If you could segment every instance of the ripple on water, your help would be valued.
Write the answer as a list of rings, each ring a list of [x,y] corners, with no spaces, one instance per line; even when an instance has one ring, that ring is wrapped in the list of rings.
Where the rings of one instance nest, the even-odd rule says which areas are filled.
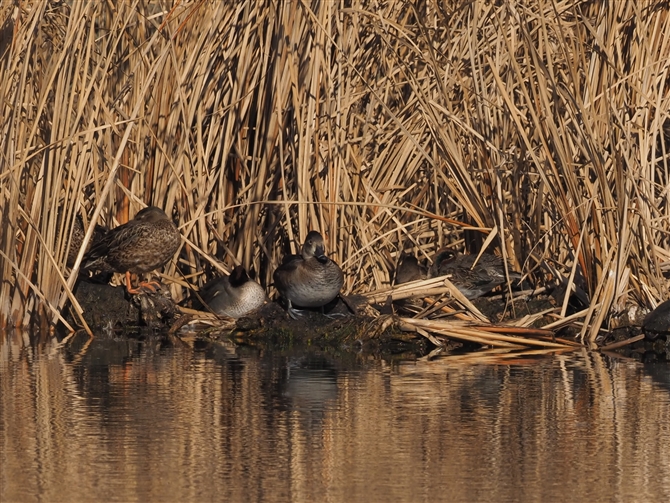
[[[272,352],[220,343],[185,344],[171,339],[97,341],[60,347],[53,343],[35,348],[5,336],[0,347],[0,483],[0,500],[5,501],[392,501],[602,501],[669,500],[670,488],[670,374],[665,366],[650,367],[593,353],[507,360],[480,355],[478,361],[449,357],[392,364],[351,355],[335,357],[315,349]]]

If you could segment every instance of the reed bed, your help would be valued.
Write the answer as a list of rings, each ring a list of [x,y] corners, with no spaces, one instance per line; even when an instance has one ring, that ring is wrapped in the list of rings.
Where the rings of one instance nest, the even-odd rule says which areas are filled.
[[[670,24],[666,2],[522,0],[515,2],[456,1],[246,2],[180,1],[65,2],[24,0],[0,4],[0,123],[2,139],[0,161],[0,325],[24,325],[39,320],[55,321],[71,294],[86,243],[73,268],[65,267],[73,226],[79,217],[90,236],[96,223],[112,227],[129,219],[143,206],[153,204],[170,210],[183,235],[183,248],[163,272],[177,301],[215,272],[241,263],[270,289],[272,272],[286,252],[295,251],[311,228],[324,233],[330,256],[342,265],[346,275],[344,293],[367,293],[387,288],[402,250],[426,259],[442,246],[471,251],[485,243],[540,287],[566,280],[586,292],[592,305],[585,314],[581,338],[592,342],[613,316],[632,306],[654,307],[668,289],[668,176]],[[567,298],[559,315],[566,316]]]

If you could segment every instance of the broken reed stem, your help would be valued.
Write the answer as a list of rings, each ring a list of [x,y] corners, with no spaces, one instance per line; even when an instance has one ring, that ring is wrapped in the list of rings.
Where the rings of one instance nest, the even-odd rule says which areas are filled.
[[[533,346],[551,348],[565,348],[566,344],[522,337],[509,336],[482,329],[477,327],[464,327],[441,321],[410,318],[400,318],[400,321],[407,326],[414,326],[431,332],[435,334],[444,335],[457,340],[464,340],[497,347],[513,347]]]

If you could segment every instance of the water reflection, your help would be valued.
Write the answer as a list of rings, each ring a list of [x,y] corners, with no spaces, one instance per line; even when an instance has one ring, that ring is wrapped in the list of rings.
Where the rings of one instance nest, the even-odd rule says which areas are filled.
[[[289,359],[286,369],[283,385],[283,395],[289,399],[290,407],[303,412],[307,415],[321,420],[326,412],[335,403],[337,396],[337,371],[334,365],[325,357],[311,354],[303,357]]]
[[[370,360],[361,355],[335,355],[316,350],[274,352],[224,343],[185,342],[177,338],[83,340],[61,347],[54,340],[33,348],[24,334],[3,336],[0,348],[0,501],[386,501],[665,501],[670,495],[670,374],[664,365],[649,366],[592,353],[572,353],[541,358],[532,354],[509,356],[493,352],[399,363]]]

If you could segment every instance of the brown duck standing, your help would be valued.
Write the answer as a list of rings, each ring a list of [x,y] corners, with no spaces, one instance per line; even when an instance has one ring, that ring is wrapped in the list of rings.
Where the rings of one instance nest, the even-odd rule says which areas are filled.
[[[106,272],[114,272],[125,273],[127,290],[131,294],[141,293],[145,287],[155,292],[158,286],[157,282],[141,283],[138,288],[133,288],[131,282],[131,273],[138,274],[145,273],[161,267],[171,259],[179,248],[181,240],[181,236],[177,228],[164,211],[157,207],[151,206],[138,212],[134,219],[125,224],[111,230],[97,243],[93,246],[86,256],[85,269]]]
[[[275,286],[281,295],[287,301],[289,314],[294,320],[299,313],[293,308],[293,304],[307,308],[322,307],[330,302],[339,294],[344,282],[344,276],[340,267],[326,256],[324,242],[320,233],[316,231],[310,231],[303,245],[301,255],[289,255],[275,271],[273,277]]]

